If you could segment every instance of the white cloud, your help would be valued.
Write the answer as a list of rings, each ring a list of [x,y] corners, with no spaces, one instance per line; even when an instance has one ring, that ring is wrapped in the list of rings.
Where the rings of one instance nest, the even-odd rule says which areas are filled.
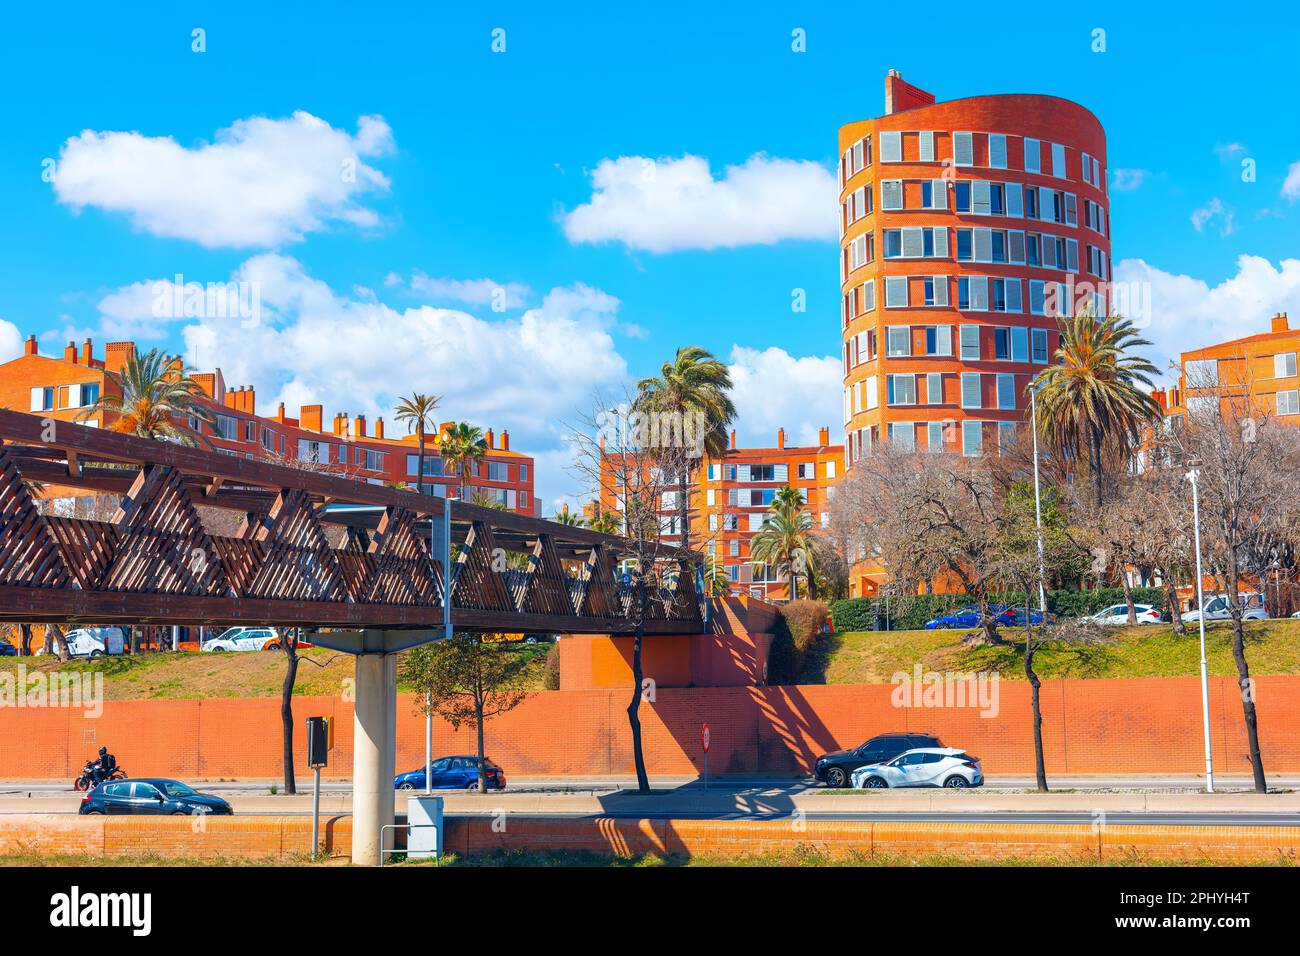
[[[1241,142],[1233,142],[1225,144],[1215,144],[1214,151],[1222,160],[1227,161],[1233,159],[1239,154],[1245,151],[1246,147]]]
[[[635,155],[602,160],[592,175],[592,199],[563,215],[564,232],[571,243],[620,242],[631,249],[660,253],[691,249],[704,250],[773,243],[789,239],[836,240],[838,189],[834,174],[816,162],[774,158],[755,153],[743,165],[727,166],[721,179],[715,179],[705,158],[691,155],[654,160]]]
[[[1293,202],[1300,200],[1300,160],[1289,166],[1281,191],[1283,196]]]
[[[732,398],[738,412],[736,422],[739,444],[763,447],[775,446],[777,429],[785,428],[787,444],[816,445],[820,427],[829,427],[833,444],[842,441],[842,372],[839,360],[833,356],[795,356],[776,346],[761,350],[735,345],[731,351],[729,368],[733,382]]]
[[[450,301],[482,306],[492,306],[499,310],[521,308],[532,295],[532,289],[525,284],[514,282],[501,283],[489,278],[469,279],[434,278],[418,271],[412,275],[409,285],[412,292],[436,302]]]
[[[127,215],[135,228],[158,236],[191,240],[209,248],[275,247],[338,223],[371,228],[379,222],[378,215],[359,201],[363,195],[388,191],[389,179],[362,159],[382,156],[394,150],[391,130],[381,116],[362,116],[355,135],[299,110],[287,119],[244,118],[217,132],[213,141],[186,148],[171,137],[150,137],[137,132],[87,130],[67,140],[61,151],[54,183],[57,200],[78,212],[88,206]]]
[[[1207,204],[1194,210],[1191,214],[1190,219],[1191,223],[1197,232],[1203,232],[1206,226],[1216,221],[1220,222],[1219,231],[1221,236],[1226,237],[1232,234],[1235,230],[1235,209],[1225,205],[1219,197],[1213,197]]]
[[[1162,372],[1185,351],[1270,330],[1269,319],[1276,312],[1288,312],[1293,318],[1300,317],[1300,259],[1284,259],[1276,266],[1264,257],[1245,255],[1238,257],[1236,274],[1213,286],[1201,279],[1163,271],[1140,259],[1121,260],[1114,273],[1118,284],[1139,283],[1141,300],[1149,304],[1150,317],[1139,322],[1154,347],[1149,355]]]
[[[23,336],[15,325],[0,318],[0,363],[6,362],[23,354]]]
[[[1141,187],[1149,174],[1147,170],[1139,168],[1116,168],[1112,170],[1111,189],[1116,192],[1127,192],[1134,191]]]

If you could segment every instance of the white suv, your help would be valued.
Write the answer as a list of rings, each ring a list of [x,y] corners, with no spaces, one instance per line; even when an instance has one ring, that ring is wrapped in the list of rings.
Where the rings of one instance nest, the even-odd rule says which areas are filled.
[[[278,642],[279,636],[276,628],[264,627],[241,627],[231,627],[218,636],[207,641],[202,646],[202,652],[251,651],[260,651]]]
[[[1242,621],[1267,620],[1268,616],[1263,606],[1263,598],[1257,593],[1241,592],[1238,599],[1242,607]],[[1205,608],[1205,621],[1230,621],[1230,614],[1227,597],[1223,594],[1206,599]],[[1200,610],[1191,610],[1181,615],[1182,621],[1190,623],[1200,621]]]
[[[67,631],[65,637],[71,657],[84,657],[93,659],[106,655],[122,655],[125,650],[125,639],[122,630],[116,627],[85,627]],[[35,651],[38,655],[44,653],[44,646]]]
[[[1119,604],[1104,609],[1092,615],[1092,619],[1101,624],[1109,626],[1123,626],[1128,624],[1128,608],[1126,604]],[[1161,622],[1161,612],[1152,605],[1142,604],[1135,604],[1134,607],[1137,624],[1155,624]]]
[[[929,787],[962,788],[982,786],[984,781],[980,760],[956,748],[924,748],[910,750],[887,762],[863,766],[854,771],[851,778],[853,787],[859,789],[874,789],[902,787]]]

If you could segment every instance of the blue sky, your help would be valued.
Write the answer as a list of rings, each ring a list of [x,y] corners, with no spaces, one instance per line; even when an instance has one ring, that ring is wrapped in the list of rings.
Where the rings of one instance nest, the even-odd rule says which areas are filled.
[[[742,440],[769,442],[778,424],[805,440],[823,423],[839,432],[838,327],[833,200],[826,202],[839,124],[881,113],[884,73],[892,67],[942,100],[985,93],[1038,92],[1075,99],[1096,113],[1107,130],[1112,183],[1113,250],[1117,277],[1148,283],[1155,357],[1162,366],[1177,350],[1260,330],[1278,308],[1300,321],[1300,109],[1293,94],[1300,21],[1294,7],[1254,4],[1171,16],[1134,5],[1000,6],[996,17],[934,12],[928,25],[888,30],[889,13],[839,4],[651,4],[544,11],[537,4],[487,4],[482,11],[409,3],[383,16],[360,5],[323,2],[272,13],[249,3],[63,4],[56,15],[12,11],[0,42],[0,100],[6,120],[0,159],[0,352],[12,353],[22,333],[37,332],[47,353],[86,335],[182,350],[199,366],[222,365],[231,384],[256,384],[260,409],[322,400],[333,410],[381,414],[412,389],[443,394],[445,415],[512,431],[517,446],[536,452],[546,499],[581,493],[564,468],[566,426],[591,408],[595,387],[614,395],[690,341],[706,346],[735,365]],[[258,324],[151,315],[149,290],[176,275],[200,284],[239,278],[259,285]],[[806,291],[807,311],[791,311],[793,290]],[[791,50],[793,30],[806,31],[806,53]],[[205,30],[206,52],[193,52],[193,29]],[[504,311],[492,310],[492,289],[505,290]],[[505,52],[492,52],[493,30],[504,31]],[[1093,52],[1095,29],[1105,30],[1105,52]],[[1255,181],[1243,181],[1242,160],[1253,160]]]

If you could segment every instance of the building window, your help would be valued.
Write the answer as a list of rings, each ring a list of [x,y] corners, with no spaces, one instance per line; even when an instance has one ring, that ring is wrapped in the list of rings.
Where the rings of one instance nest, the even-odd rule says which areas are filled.
[[[1031,354],[1032,362],[1040,364],[1046,364],[1048,360],[1048,334],[1046,330],[1038,329],[1030,329],[1031,339]]]
[[[926,373],[927,404],[936,405],[943,403],[942,380],[942,374],[937,372]]]
[[[981,373],[975,372],[962,372],[961,377],[961,403],[963,408],[976,409],[981,408]]]
[[[1274,378],[1285,378],[1296,377],[1297,373],[1297,356],[1295,352],[1289,353],[1279,353],[1274,356],[1275,373]]]
[[[969,132],[954,132],[952,136],[953,142],[953,161],[955,166],[974,166],[973,145],[973,134]]]
[[[907,326],[889,326],[887,330],[887,357],[907,356],[911,355],[911,329]]]
[[[979,327],[972,325],[962,325],[960,329],[960,358],[964,360],[980,360],[981,354],[979,336]]]
[[[1057,178],[1066,178],[1066,172],[1065,145],[1053,143],[1051,147],[1052,175]]]
[[[903,184],[901,180],[885,180],[881,182],[882,210],[891,211],[903,211],[904,205]]]
[[[262,445],[266,451],[274,453],[275,449],[275,443],[276,435],[268,429],[262,429]],[[252,421],[247,424],[252,425]]]
[[[1015,392],[1015,375],[1001,372],[997,377],[997,398],[998,408],[1004,410],[1012,410],[1016,409]]]
[[[1026,172],[1041,173],[1041,145],[1038,139],[1025,138],[1023,142],[1024,148],[1024,169]]]
[[[46,411],[54,409],[55,393],[54,387],[33,387],[31,391],[30,411]]]
[[[239,428],[240,420],[224,415],[216,415],[215,430],[218,436],[226,440],[233,441],[238,440]]]
[[[988,134],[989,167],[1006,169],[1007,165],[1006,135],[1002,134]]]
[[[1295,415],[1300,414],[1300,390],[1290,390],[1277,392],[1277,415]]]
[[[964,421],[962,425],[962,451],[964,456],[973,457],[981,455],[983,450],[982,445],[982,423],[978,421]]]
[[[911,452],[915,450],[915,424],[910,422],[901,422],[888,424],[888,439],[897,448],[902,451]]]
[[[898,131],[881,131],[880,136],[880,150],[881,162],[902,162],[902,133]]]
[[[908,281],[907,276],[885,277],[885,308],[904,308],[908,306]]]
[[[1207,387],[1219,384],[1218,369],[1218,360],[1209,360],[1194,360],[1185,362],[1184,369],[1188,387],[1193,388]]]
[[[916,383],[914,374],[892,374],[887,376],[887,401],[889,405],[916,405]]]

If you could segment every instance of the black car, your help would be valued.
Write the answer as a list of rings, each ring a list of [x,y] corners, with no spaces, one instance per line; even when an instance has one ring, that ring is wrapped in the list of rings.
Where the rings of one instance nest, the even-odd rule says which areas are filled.
[[[18,656],[18,650],[10,643],[0,639],[0,657],[14,656]]]
[[[122,815],[130,814],[175,815],[212,814],[232,815],[232,809],[228,802],[218,796],[198,792],[186,785],[175,780],[155,778],[107,782],[96,787],[84,796],[79,811],[80,815],[97,814]]]
[[[891,733],[873,737],[857,748],[829,753],[818,758],[815,767],[815,776],[817,780],[837,789],[849,786],[852,772],[861,766],[888,761],[909,750],[920,748],[935,748],[944,746],[936,735],[925,734]]]

